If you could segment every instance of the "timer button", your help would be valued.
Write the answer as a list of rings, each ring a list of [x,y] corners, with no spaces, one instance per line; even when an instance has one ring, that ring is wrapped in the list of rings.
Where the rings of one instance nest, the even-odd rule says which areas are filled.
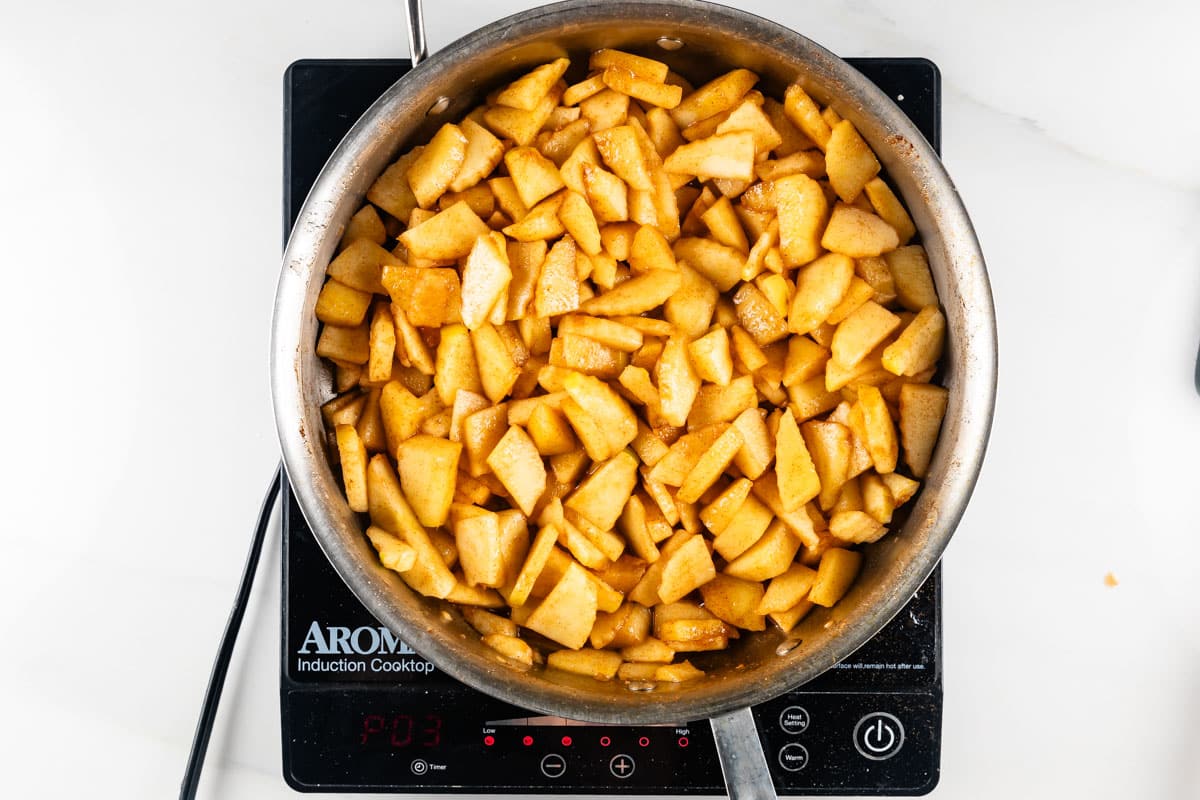
[[[429,770],[429,763],[421,759],[416,759],[411,763],[410,768],[413,774],[419,776],[425,775]]]
[[[790,772],[797,772],[804,769],[807,765],[809,760],[809,755],[807,750],[803,745],[796,743],[789,743],[780,749],[778,756],[778,762],[784,769]]]
[[[636,762],[632,757],[626,754],[618,754],[611,759],[609,765],[610,773],[619,779],[627,779],[632,776],[636,768]]]
[[[854,728],[853,741],[856,749],[865,758],[876,761],[886,760],[896,755],[903,745],[905,738],[904,727],[897,717],[889,713],[877,711],[869,714],[860,719]]]
[[[540,764],[541,771],[546,777],[554,779],[562,776],[566,772],[567,766],[565,759],[560,754],[550,754],[543,757]]]

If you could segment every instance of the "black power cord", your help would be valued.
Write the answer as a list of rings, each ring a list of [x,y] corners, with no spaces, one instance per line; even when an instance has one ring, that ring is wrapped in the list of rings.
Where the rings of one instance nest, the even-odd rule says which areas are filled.
[[[248,602],[261,555],[271,513],[282,488],[283,470],[281,463],[276,469],[260,509],[257,525],[245,563],[240,584],[211,671],[180,791],[180,800],[191,800],[195,797],[220,698],[238,634]]]

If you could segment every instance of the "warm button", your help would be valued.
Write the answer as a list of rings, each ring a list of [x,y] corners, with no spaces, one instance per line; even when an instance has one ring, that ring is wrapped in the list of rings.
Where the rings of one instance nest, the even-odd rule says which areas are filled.
[[[854,729],[853,738],[854,744],[859,753],[870,760],[881,761],[893,757],[901,748],[904,742],[905,734],[903,726],[898,718],[886,712],[873,712],[860,719]]]
[[[809,755],[807,750],[804,746],[797,743],[790,743],[781,748],[778,755],[778,760],[781,767],[786,770],[792,772],[800,771],[806,767],[809,759]]]

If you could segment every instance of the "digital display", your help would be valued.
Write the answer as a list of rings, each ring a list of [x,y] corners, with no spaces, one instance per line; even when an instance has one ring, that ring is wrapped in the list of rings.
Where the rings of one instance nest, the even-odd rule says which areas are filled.
[[[441,745],[443,732],[443,720],[441,716],[430,714],[415,714],[367,714],[360,717],[354,733],[360,746],[374,750],[402,750],[408,748],[435,748]]]

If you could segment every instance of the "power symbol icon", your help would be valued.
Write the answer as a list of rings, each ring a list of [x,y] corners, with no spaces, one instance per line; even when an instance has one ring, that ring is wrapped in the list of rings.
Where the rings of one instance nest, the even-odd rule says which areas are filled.
[[[891,749],[895,742],[895,734],[892,728],[886,725],[882,719],[878,719],[872,725],[868,727],[863,735],[865,747],[875,753],[881,753]]]
[[[871,760],[880,761],[893,757],[903,746],[905,733],[903,725],[897,717],[885,712],[872,712],[859,720],[855,727],[853,737],[855,748],[863,756]]]

